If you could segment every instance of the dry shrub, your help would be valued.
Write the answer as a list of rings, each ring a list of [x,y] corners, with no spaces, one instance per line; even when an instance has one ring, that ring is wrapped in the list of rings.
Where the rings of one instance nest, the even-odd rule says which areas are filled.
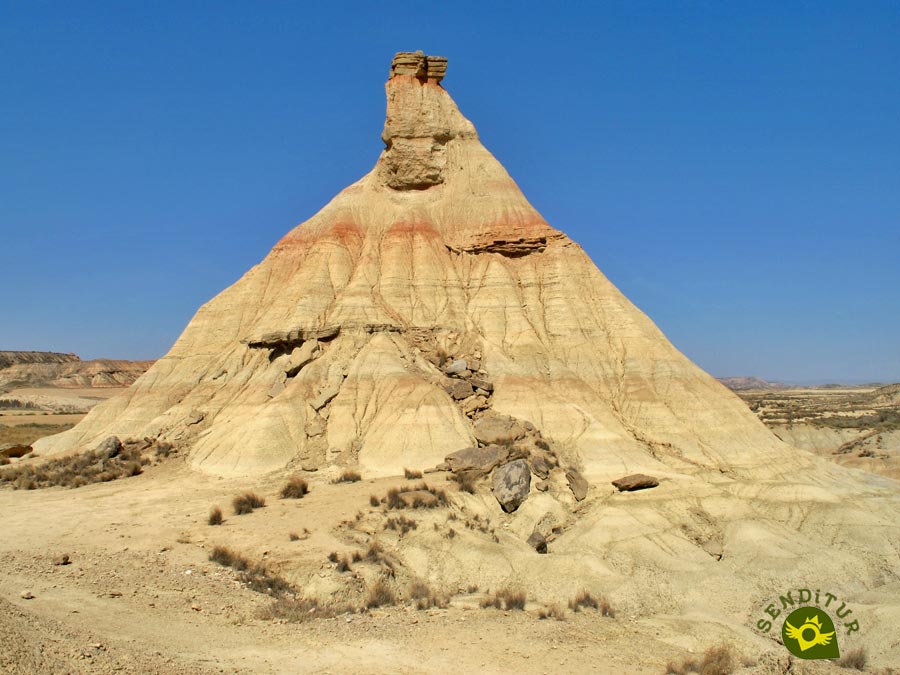
[[[253,591],[279,598],[294,592],[293,587],[284,579],[273,573],[260,563],[253,563],[242,555],[227,547],[221,546],[215,546],[209,555],[209,560],[223,566],[233,568],[238,574],[238,579]]]
[[[306,480],[299,476],[292,476],[283,487],[280,493],[281,499],[302,499],[308,492],[308,484]]]
[[[338,478],[334,480],[334,483],[350,483],[357,482],[361,480],[361,476],[358,472],[351,470],[345,470]]]
[[[420,580],[416,580],[411,585],[409,589],[409,597],[412,599],[417,610],[425,610],[437,607],[440,608],[446,608],[450,601],[445,597],[440,596],[427,584]]]
[[[600,605],[599,610],[602,616],[611,618],[615,618],[616,614],[615,610],[608,601],[605,596],[601,596],[600,601]]]
[[[366,597],[364,605],[366,609],[370,609],[389,606],[396,604],[396,596],[390,585],[384,579],[378,579],[369,587]]]
[[[345,557],[341,558],[337,564],[336,569],[339,573],[343,573],[351,571],[350,561]]]
[[[480,602],[482,608],[494,607],[498,609],[502,608],[506,610],[524,610],[527,599],[525,591],[506,588],[489,595]]]
[[[265,506],[265,499],[251,491],[235,497],[232,502],[235,515],[242,515],[250,513],[256,509]]]
[[[566,621],[566,616],[565,609],[561,604],[555,603],[538,611],[538,619],[543,620],[552,618],[558,621]]]
[[[475,471],[462,471],[451,474],[451,480],[456,482],[460,491],[475,494],[478,475]]]
[[[221,525],[223,521],[223,514],[221,508],[215,505],[210,512],[208,518],[208,525],[213,526]]]
[[[600,604],[596,598],[587,590],[582,590],[581,592],[569,601],[568,605],[571,610],[578,613],[582,608],[600,609]]]
[[[405,535],[411,530],[417,529],[418,524],[415,520],[402,516],[397,517],[392,517],[388,518],[385,524],[385,529],[399,531],[401,536]]]
[[[412,470],[404,467],[404,475],[407,480],[420,479],[423,477],[422,471],[416,470]]]
[[[375,495],[371,495],[369,499],[370,506],[375,507],[376,507],[380,506],[380,502],[379,498]]]
[[[843,668],[854,669],[861,671],[865,669],[867,664],[867,653],[865,649],[860,647],[845,653],[836,663]]]
[[[289,532],[289,540],[292,541],[297,541],[300,539],[300,535],[295,532],[291,532],[290,534]]]
[[[333,551],[332,551],[327,557],[329,561],[333,563],[337,563],[340,558],[339,554],[337,552]]]
[[[689,673],[697,673],[701,675],[730,675],[737,666],[737,660],[732,649],[729,645],[716,645],[707,649],[701,661],[697,662],[693,657],[688,657],[679,664],[670,660],[666,666],[666,675],[685,675]]]

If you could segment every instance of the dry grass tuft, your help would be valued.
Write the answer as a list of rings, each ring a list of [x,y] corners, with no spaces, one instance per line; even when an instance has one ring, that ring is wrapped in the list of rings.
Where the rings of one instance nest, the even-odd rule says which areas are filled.
[[[283,487],[280,493],[280,497],[283,499],[301,499],[309,492],[308,485],[306,480],[299,476],[292,476]]]
[[[853,669],[861,671],[865,670],[867,663],[867,653],[865,649],[860,647],[847,652],[836,662],[838,666],[849,669]]]
[[[404,475],[407,480],[421,479],[423,475],[422,471],[416,470],[412,470],[404,467]]]
[[[480,604],[482,608],[494,607],[498,609],[513,610],[524,610],[527,600],[527,596],[524,591],[507,588],[488,595],[482,600]]]
[[[450,479],[457,483],[459,490],[470,494],[475,494],[478,476],[477,472],[471,471],[459,471],[461,472],[451,474]]]
[[[729,645],[717,645],[707,649],[701,661],[697,662],[694,658],[688,657],[679,664],[671,661],[666,664],[666,675],[686,675],[690,673],[697,673],[701,675],[730,675],[737,666],[737,660],[732,649]]]
[[[333,481],[335,483],[350,483],[357,482],[361,480],[361,476],[358,472],[351,470],[345,470],[340,476]]]
[[[417,529],[418,525],[417,521],[414,520],[401,515],[401,516],[388,518],[385,524],[385,529],[399,531],[401,536],[405,535],[411,530]]]
[[[538,619],[543,620],[552,618],[558,621],[566,621],[566,612],[564,607],[558,603],[554,603],[547,607],[539,610],[538,615]]]
[[[223,521],[223,514],[221,508],[215,505],[210,512],[208,518],[208,525],[213,526],[221,525]]]
[[[290,534],[289,532],[289,540],[292,541],[297,541],[301,538],[299,534],[295,532],[291,532]]]
[[[427,584],[420,580],[416,580],[411,585],[409,589],[409,597],[414,603],[417,610],[425,610],[433,608],[446,608],[450,601],[445,597],[439,595]]]
[[[604,616],[612,618],[615,617],[615,611],[605,597],[601,595],[599,599],[594,597],[588,590],[583,590],[568,602],[568,608],[575,612],[579,612],[583,608],[591,608],[597,610]]]
[[[384,579],[378,579],[369,587],[367,593],[364,605],[366,609],[370,609],[389,606],[396,604],[396,596],[390,585]]]
[[[257,508],[265,507],[265,499],[262,497],[252,492],[247,492],[237,496],[233,499],[232,504],[235,515],[244,515],[252,512]]]

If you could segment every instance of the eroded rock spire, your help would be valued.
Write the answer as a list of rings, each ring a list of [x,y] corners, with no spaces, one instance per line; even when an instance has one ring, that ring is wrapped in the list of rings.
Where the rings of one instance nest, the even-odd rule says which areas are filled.
[[[381,175],[385,186],[395,190],[423,190],[444,183],[447,159],[446,144],[456,138],[477,138],[473,124],[462,116],[449,94],[439,85],[447,70],[447,58],[427,55],[420,51],[397,53],[392,61],[389,80],[386,85],[387,101],[387,114],[382,138],[387,146],[380,160]]]

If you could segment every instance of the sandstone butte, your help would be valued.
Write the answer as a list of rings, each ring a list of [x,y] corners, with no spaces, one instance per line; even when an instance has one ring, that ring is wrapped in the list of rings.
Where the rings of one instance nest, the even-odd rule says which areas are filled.
[[[465,448],[486,447],[450,458],[489,471],[519,451],[503,441],[528,445],[534,488],[503,515],[494,499],[456,493],[469,509],[496,514],[521,546],[453,544],[450,553],[423,535],[406,547],[422,546],[432,576],[452,585],[483,577],[497,584],[515,578],[542,592],[572,592],[601,580],[637,614],[652,613],[673,637],[702,622],[704,634],[748,636],[767,603],[793,588],[826,589],[852,604],[872,657],[896,664],[895,627],[900,624],[900,501],[895,481],[833,465],[777,440],[737,397],[675,349],[652,321],[623,296],[574,241],[542,219],[441,86],[447,59],[403,52],[395,57],[386,89],[385,147],[373,169],[304,223],[289,232],[261,262],[199,310],[173,347],[125,392],[97,406],[73,430],[36,442],[37,455],[93,449],[109,436],[158,438],[178,445],[197,472],[280,483],[289,471],[312,470],[327,479],[350,467],[367,479],[402,474],[404,467],[426,470]],[[660,481],[653,489],[618,493],[611,481],[641,473]],[[525,542],[537,532],[554,555],[537,555]],[[527,474],[509,478],[512,488],[529,482]]]
[[[422,356],[435,350],[480,357],[481,368],[494,386],[490,409],[532,423],[593,481],[605,483],[626,473],[712,470],[780,472],[799,464],[735,397],[676,350],[654,324],[611,284],[576,243],[544,221],[481,140],[440,83],[447,60],[402,53],[395,60],[387,87],[387,116],[382,137],[386,147],[372,171],[342,191],[313,217],[287,234],[265,259],[199,310],[171,350],[124,394],[99,406],[72,431],[37,444],[39,453],[94,447],[106,437],[159,437],[189,448],[193,465],[205,471],[230,475],[268,472],[294,464],[310,469],[353,464],[366,475],[395,474],[405,466],[432,466],[452,452],[475,444],[471,421],[442,387],[442,372]],[[310,361],[297,371],[289,365],[296,348],[309,352]],[[328,405],[311,405],[324,395]]]

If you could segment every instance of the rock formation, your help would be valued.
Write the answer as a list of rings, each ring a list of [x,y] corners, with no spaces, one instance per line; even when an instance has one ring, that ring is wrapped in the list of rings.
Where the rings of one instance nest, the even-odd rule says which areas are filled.
[[[219,474],[254,474],[285,468],[319,469],[352,466],[371,476],[397,474],[405,467],[433,467],[458,450],[512,440],[532,448],[524,455],[541,478],[557,464],[571,470],[577,494],[631,472],[656,475],[709,469],[735,475],[748,471],[778,474],[796,462],[735,396],[678,352],[646,316],[633,306],[602,274],[579,246],[544,220],[480,140],[442,85],[447,59],[400,52],[391,65],[382,153],[372,172],[345,189],[312,218],[288,233],[262,262],[200,309],[168,354],[119,397],[98,406],[74,430],[37,443],[39,453],[94,447],[107,436],[165,439],[187,449],[195,467]],[[540,461],[538,442],[553,450]]]

